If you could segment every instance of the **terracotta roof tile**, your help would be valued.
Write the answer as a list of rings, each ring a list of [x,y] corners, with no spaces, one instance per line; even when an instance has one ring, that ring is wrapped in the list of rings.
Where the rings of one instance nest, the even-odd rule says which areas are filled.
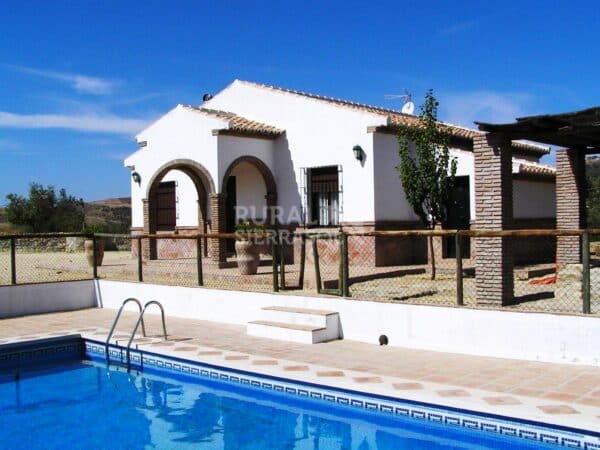
[[[402,113],[401,111],[360,103],[290,89],[242,80],[237,80],[238,82],[262,88],[296,95],[334,104],[341,107],[349,108],[355,110],[379,115],[387,117],[388,126],[381,127],[392,131],[400,125],[415,125],[419,123],[418,117]],[[442,126],[447,127],[451,135],[460,138],[472,140],[476,136],[483,133],[477,130],[446,123],[440,122]],[[549,153],[549,148],[544,146],[529,143],[520,141],[513,141],[513,146],[515,149],[541,156]]]
[[[252,120],[240,116],[231,112],[217,110],[186,105],[184,107],[200,113],[205,114],[228,121],[228,128],[216,131],[220,132],[237,133],[244,134],[271,137],[277,137],[283,134],[285,131],[276,127]]]
[[[556,169],[553,167],[540,164],[530,163],[520,163],[517,174],[527,177],[544,178],[555,178],[556,174]]]

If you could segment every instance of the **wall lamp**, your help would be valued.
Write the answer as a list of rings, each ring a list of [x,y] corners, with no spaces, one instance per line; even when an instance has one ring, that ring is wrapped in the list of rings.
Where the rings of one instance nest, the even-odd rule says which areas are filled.
[[[135,183],[140,184],[141,180],[141,177],[139,173],[134,171],[131,175],[132,177],[132,179]]]
[[[364,159],[365,155],[363,150],[361,146],[359,145],[355,145],[353,148],[354,157],[359,161],[362,163]]]

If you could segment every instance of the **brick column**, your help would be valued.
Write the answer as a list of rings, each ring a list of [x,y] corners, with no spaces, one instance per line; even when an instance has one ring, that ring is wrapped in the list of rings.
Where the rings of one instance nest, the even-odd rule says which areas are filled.
[[[220,193],[218,194],[209,194],[210,207],[211,211],[211,233],[226,233],[225,202],[225,194]],[[209,248],[209,253],[212,260],[223,264],[226,260],[226,241],[222,239],[210,239],[208,244]]]
[[[513,219],[512,151],[510,140],[498,133],[489,133],[475,138],[473,144],[475,175],[475,191],[476,229],[495,231],[511,228]],[[508,237],[476,238],[477,255],[475,259],[476,273],[476,299],[479,304],[505,305],[512,303],[514,292],[513,263],[513,245]]]
[[[556,229],[577,229],[586,227],[585,206],[586,185],[585,174],[585,152],[574,149],[556,151]],[[557,238],[557,263],[562,264],[580,264],[581,250],[581,244],[579,236],[565,236]]]
[[[156,227],[152,227],[150,223],[150,213],[149,209],[150,205],[148,199],[143,199],[143,234],[150,234],[152,229]],[[156,259],[156,245],[150,245],[150,239],[142,239],[142,258],[145,260],[152,259]]]

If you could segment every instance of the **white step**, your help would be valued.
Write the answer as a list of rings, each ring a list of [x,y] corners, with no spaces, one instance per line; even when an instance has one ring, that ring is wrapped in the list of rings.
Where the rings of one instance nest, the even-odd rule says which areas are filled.
[[[329,328],[320,326],[287,323],[263,320],[249,322],[247,325],[247,334],[253,336],[299,343],[311,344],[339,339],[339,326]]]
[[[315,309],[299,308],[280,306],[270,306],[261,308],[261,319],[267,321],[279,322],[291,324],[303,325],[307,325],[326,328],[332,326],[339,321],[338,313],[331,311],[319,310]]]

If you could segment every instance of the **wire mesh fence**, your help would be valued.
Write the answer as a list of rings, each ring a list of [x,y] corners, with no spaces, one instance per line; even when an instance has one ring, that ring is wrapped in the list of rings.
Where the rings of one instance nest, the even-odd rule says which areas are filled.
[[[593,314],[600,314],[600,232],[598,233],[590,233],[589,239],[590,243],[590,312]]]
[[[85,238],[83,235],[55,234],[53,235],[10,236],[0,236],[0,285],[38,283],[47,282],[70,281],[89,279],[93,278],[93,266],[89,264],[85,254],[84,247]]]
[[[194,287],[264,292],[283,291],[313,295],[338,295],[349,299],[397,303],[476,307],[561,313],[583,313],[600,314],[600,230],[558,230],[478,231],[419,230],[352,232],[306,230],[299,232],[281,231],[262,234],[162,234],[150,236],[108,235],[90,236],[86,245],[84,235],[30,235],[0,236],[0,285],[100,278],[100,279]]]

